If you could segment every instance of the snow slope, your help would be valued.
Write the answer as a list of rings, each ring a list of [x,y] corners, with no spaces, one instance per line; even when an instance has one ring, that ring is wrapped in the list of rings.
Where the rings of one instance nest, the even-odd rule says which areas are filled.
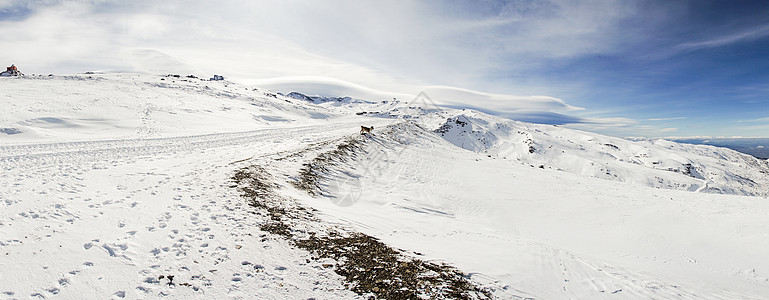
[[[766,200],[766,162],[725,149],[657,141],[634,142],[564,128],[509,121],[473,111],[438,108],[419,101],[307,101],[240,84],[202,81],[194,78],[124,74],[95,74],[0,79],[0,221],[0,298],[269,298],[320,299],[365,297],[351,292],[343,277],[282,238],[259,229],[270,218],[256,213],[230,184],[236,169],[256,163],[269,171],[282,196],[318,210],[322,227],[361,231],[424,260],[449,263],[490,288],[498,298],[578,299],[761,299],[769,295],[769,265],[764,255],[769,245],[769,204]],[[362,148],[321,174],[323,195],[313,196],[292,186],[304,164],[348,138],[357,138]],[[359,125],[375,126],[374,135],[358,136]]]
[[[361,186],[359,201],[342,208],[332,205],[345,194],[329,195],[330,202],[315,204],[317,199],[306,200],[328,215],[356,225],[360,229],[398,247],[416,249],[428,256],[451,261],[475,276],[494,278],[505,284],[516,296],[549,299],[760,299],[769,294],[769,263],[764,259],[769,240],[769,224],[764,217],[769,211],[769,202],[762,198],[708,194],[650,188],[626,182],[618,182],[550,169],[541,169],[484,154],[472,154],[445,141],[431,132],[413,124],[400,124],[380,131],[371,138],[355,161],[330,173],[326,186],[332,191],[355,190],[344,186]]]
[[[0,123],[3,132],[10,133],[2,137],[5,143],[48,142],[80,140],[162,137],[241,131],[295,124],[312,124],[321,123],[329,116],[326,110],[287,98],[277,99],[277,95],[271,92],[221,81],[204,81],[193,78],[166,76],[147,76],[132,74],[95,74],[87,75],[22,77],[2,80],[3,93],[0,97],[4,105]]]
[[[309,255],[296,250],[284,241],[272,238],[257,228],[264,218],[252,214],[247,204],[229,184],[236,161],[270,153],[304,148],[308,144],[347,134],[360,122],[353,119],[330,122],[319,118],[325,110],[298,103],[290,103],[242,86],[235,88],[204,82],[169,82],[157,76],[110,74],[32,79],[28,78],[3,81],[2,128],[16,128],[19,133],[0,135],[0,253],[0,299],[62,297],[68,299],[99,298],[155,298],[160,296],[207,298],[353,298],[357,295],[345,289],[339,276],[317,263],[306,262]],[[175,275],[175,285],[169,285],[168,275]]]
[[[513,160],[526,165],[563,171],[580,175],[616,181],[627,182],[649,187],[724,194],[749,195],[769,197],[769,161],[724,148],[701,145],[682,144],[660,139],[654,140],[630,140],[550,125],[534,124],[509,120],[469,109],[454,109],[437,107],[429,98],[409,101],[383,101],[378,103],[341,101],[321,101],[317,98],[306,98],[305,101],[317,103],[343,114],[345,110],[361,115],[385,118],[398,118],[416,121],[426,126],[454,145],[464,149],[502,159]]]
[[[633,141],[552,126],[525,123],[506,120],[475,112],[464,112],[448,119],[436,132],[453,144],[465,149],[544,168],[554,169],[585,176],[632,183],[650,187],[729,194],[767,196],[769,192],[769,162],[725,148],[674,143],[666,140],[653,140]]]

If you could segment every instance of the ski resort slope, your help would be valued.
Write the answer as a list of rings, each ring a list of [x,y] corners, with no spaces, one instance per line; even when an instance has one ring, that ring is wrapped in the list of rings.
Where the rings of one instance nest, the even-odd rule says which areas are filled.
[[[326,185],[334,191],[352,191],[357,186],[361,187],[359,200],[346,208],[310,199],[306,201],[330,216],[354,224],[360,229],[398,247],[417,250],[427,257],[450,261],[472,274],[501,281],[520,296],[542,299],[761,299],[769,295],[769,262],[765,258],[769,240],[768,203],[765,198],[709,194],[650,188],[632,184],[582,176],[560,171],[536,168],[513,161],[498,159],[464,150],[414,125],[400,125],[374,134],[367,143],[365,153],[340,171],[332,173]],[[333,202],[345,192],[327,196]]]
[[[311,254],[260,228],[270,217],[256,213],[233,187],[231,178],[237,169],[256,164],[265,168],[281,196],[318,210],[319,227],[364,232],[419,259],[455,266],[473,281],[494,288],[494,296],[505,299],[764,299],[769,297],[769,218],[769,203],[760,192],[767,191],[765,163],[729,150],[661,141],[633,142],[564,128],[510,121],[475,112],[426,106],[418,103],[340,98],[304,100],[226,81],[208,82],[194,78],[124,74],[93,74],[0,79],[0,286],[0,299],[52,298],[71,299],[95,298],[298,299],[344,299],[367,298],[351,291],[348,283],[328,265],[341,262],[311,260]],[[320,174],[322,194],[315,196],[293,187],[303,166],[349,138],[362,146]],[[358,135],[360,125],[374,126],[373,135]]]

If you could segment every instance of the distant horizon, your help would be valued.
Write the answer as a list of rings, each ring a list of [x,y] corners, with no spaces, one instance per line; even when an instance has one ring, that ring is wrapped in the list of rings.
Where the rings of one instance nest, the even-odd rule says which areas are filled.
[[[708,136],[704,135],[684,136],[667,136],[663,135],[657,136],[634,136],[630,135],[624,136],[619,135],[605,134],[628,139],[664,139],[679,142],[682,140],[704,140],[711,139],[726,140],[730,139],[749,140],[753,139],[766,140],[767,147],[769,150],[769,136]],[[204,80],[209,76],[224,74],[227,73],[222,73],[206,75],[198,74],[176,74],[173,72],[161,72],[156,74],[144,73],[133,71],[120,71],[100,70],[98,71],[85,71],[57,74],[49,73],[52,75],[80,75],[103,74],[137,74],[154,76],[175,75],[185,76],[192,75],[196,76]],[[309,96],[332,97],[348,97],[370,101],[382,101],[380,100],[366,99],[366,97],[351,96],[346,94],[321,94],[309,92],[303,92],[298,89],[285,92],[275,90],[267,88],[269,90],[283,94],[287,94],[291,92],[297,92]],[[259,88],[265,88],[253,82],[269,82],[274,79],[261,79],[233,80],[241,84],[252,85]],[[502,115],[500,116],[511,120],[537,124],[554,125],[564,125],[516,119]],[[493,111],[482,109],[472,106],[467,106],[463,108],[479,111],[495,115]],[[412,97],[407,99],[411,100],[415,95],[410,95],[391,93],[392,95]],[[577,129],[591,132],[602,133],[587,128],[575,128]],[[448,108],[458,108],[456,107],[436,103],[436,105]],[[695,142],[689,144],[701,144],[706,145],[709,143],[701,142]],[[49,74],[26,74],[29,76],[33,75],[46,76]],[[765,157],[759,157],[765,159],[769,158],[769,155]],[[232,79],[227,76],[224,77],[228,80]],[[376,91],[383,94],[386,92]],[[389,101],[390,99],[384,99]],[[749,153],[746,154],[754,155]]]
[[[734,138],[736,137],[726,138],[709,137],[707,138],[683,138],[669,139],[672,141],[680,143],[703,145],[708,145],[727,148],[746,154],[751,155],[757,158],[769,160],[769,138],[750,138],[742,137]]]

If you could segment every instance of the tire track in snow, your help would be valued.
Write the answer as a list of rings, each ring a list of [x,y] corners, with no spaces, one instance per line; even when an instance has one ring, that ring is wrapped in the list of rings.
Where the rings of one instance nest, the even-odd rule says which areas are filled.
[[[281,244],[268,241],[254,242],[262,237],[251,236],[258,220],[247,211],[239,209],[240,199],[223,191],[229,161],[241,156],[267,155],[311,143],[357,132],[357,121],[338,124],[281,128],[183,137],[0,146],[0,179],[9,178],[7,182],[0,182],[0,201],[5,197],[9,200],[0,216],[0,233],[11,232],[8,238],[19,242],[0,240],[0,248],[18,261],[26,262],[14,266],[13,272],[26,276],[43,267],[50,276],[38,277],[23,284],[0,283],[0,291],[14,297],[68,297],[85,291],[85,295],[105,297],[109,294],[129,298],[171,295],[183,298],[205,292],[216,298],[260,293],[273,296],[263,298],[285,298],[284,290],[310,295],[309,287],[321,289],[331,298],[343,298],[351,292],[340,290],[332,271],[306,264],[302,253],[289,251]],[[110,278],[121,278],[120,283],[109,284],[107,290],[86,288],[101,279],[106,269]],[[177,286],[158,279],[160,275],[177,275]],[[281,286],[281,289],[258,289],[257,285]],[[316,275],[310,279],[302,279],[302,272]],[[269,253],[254,257],[251,253]]]
[[[339,124],[331,125],[317,125],[283,128],[271,128],[251,131],[165,138],[88,141],[61,143],[20,145],[0,146],[0,169],[9,170],[17,168],[27,168],[39,166],[51,166],[66,163],[75,163],[98,160],[122,159],[127,157],[150,156],[186,151],[191,151],[262,142],[269,139],[280,139],[294,137],[300,137],[307,141],[331,135],[337,135],[347,131],[355,131]],[[350,128],[355,128],[358,122],[350,122]]]

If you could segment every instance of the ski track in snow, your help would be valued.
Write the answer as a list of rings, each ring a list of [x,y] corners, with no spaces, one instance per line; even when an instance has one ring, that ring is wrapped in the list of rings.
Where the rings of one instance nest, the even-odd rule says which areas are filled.
[[[310,126],[173,138],[120,140],[5,146],[0,147],[1,190],[0,201],[4,213],[0,222],[0,246],[4,269],[0,283],[0,291],[7,298],[42,298],[59,295],[69,298],[92,298],[110,294],[114,298],[136,298],[165,296],[184,297],[191,296],[249,298],[256,295],[272,298],[302,295],[309,297],[356,297],[350,291],[340,290],[339,278],[332,272],[311,266],[285,242],[257,235],[258,224],[241,198],[227,187],[233,161],[250,158],[254,153],[272,153],[347,134],[356,126],[334,124],[327,126]],[[263,261],[260,252],[282,252],[263,257],[282,257],[287,261]],[[175,275],[173,285],[169,285],[168,275]]]

